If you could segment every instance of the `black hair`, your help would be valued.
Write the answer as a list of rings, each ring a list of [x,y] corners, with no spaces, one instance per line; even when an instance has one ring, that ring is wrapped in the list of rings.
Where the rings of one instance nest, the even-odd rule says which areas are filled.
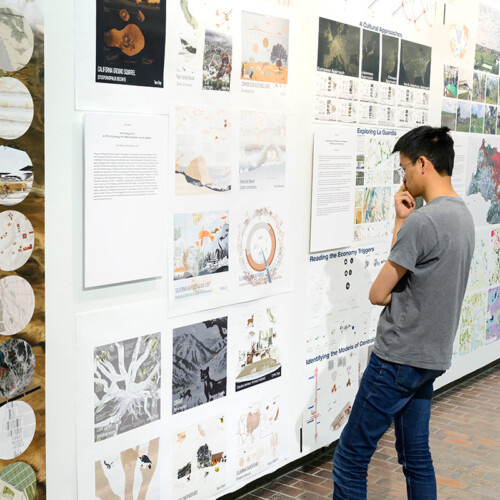
[[[453,170],[455,153],[453,148],[454,142],[452,138],[448,133],[451,130],[447,127],[441,127],[421,126],[411,130],[402,136],[396,143],[392,153],[400,152],[407,156],[414,164],[420,156],[426,157],[433,165],[436,171],[441,175],[446,175],[451,176]]]

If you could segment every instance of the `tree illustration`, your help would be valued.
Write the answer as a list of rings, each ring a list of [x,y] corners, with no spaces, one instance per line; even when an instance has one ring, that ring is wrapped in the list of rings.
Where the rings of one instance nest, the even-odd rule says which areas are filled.
[[[96,389],[94,397],[96,436],[101,429],[105,429],[109,426],[118,428],[125,423],[134,427],[153,420],[154,418],[150,411],[157,413],[156,409],[159,403],[160,373],[160,366],[159,361],[151,366],[143,366],[148,359],[159,357],[159,347],[156,335],[138,337],[127,369],[126,365],[124,342],[119,342],[114,344],[117,354],[117,366],[110,361],[108,353],[104,351],[95,358],[94,382]]]
[[[288,56],[286,49],[279,43],[275,45],[274,45],[272,49],[270,59],[271,57],[271,62],[275,63],[278,68],[281,68],[282,65],[286,65]]]

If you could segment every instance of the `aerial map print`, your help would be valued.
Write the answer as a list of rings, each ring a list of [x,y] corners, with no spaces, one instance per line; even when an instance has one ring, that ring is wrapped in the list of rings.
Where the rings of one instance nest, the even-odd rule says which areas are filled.
[[[469,196],[479,193],[486,202],[490,202],[486,217],[486,222],[490,224],[500,224],[500,153],[497,147],[490,144],[483,138],[479,149],[477,152],[477,165],[476,170],[473,174],[468,186],[466,194]],[[472,214],[477,218],[476,212]],[[470,206],[471,201],[467,200]],[[482,222],[484,226],[484,220],[478,222]]]
[[[115,436],[160,419],[160,333],[148,335],[98,347],[94,351],[94,407],[95,429],[94,437],[96,442]]]
[[[488,303],[486,327],[486,344],[500,340],[500,287],[489,289],[488,296]]]
[[[35,370],[35,356],[31,347],[28,343],[20,339],[9,339],[0,345],[0,398],[12,398],[18,395],[24,391],[31,381]]]
[[[359,77],[360,49],[360,28],[328,19],[319,18],[318,52],[317,67],[318,71],[324,71],[354,77]]]
[[[430,89],[430,73],[432,48],[427,46],[401,39],[401,53],[399,79],[399,84],[414,87]]]
[[[0,280],[0,335],[8,336],[17,334],[27,326],[31,319],[35,308],[35,296],[32,287],[25,279],[18,276],[6,276]]]
[[[0,8],[0,69],[11,72],[21,70],[30,60],[33,52],[34,44],[34,38],[33,33],[29,24],[23,16],[15,10],[7,8]]]
[[[485,341],[486,303],[486,292],[480,292],[465,296],[461,314],[461,320],[459,332],[459,355],[467,354],[479,348],[484,346]]]

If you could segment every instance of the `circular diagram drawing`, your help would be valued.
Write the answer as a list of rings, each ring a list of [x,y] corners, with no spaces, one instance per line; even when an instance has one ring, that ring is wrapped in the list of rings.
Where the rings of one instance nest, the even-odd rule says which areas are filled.
[[[255,286],[272,282],[279,277],[277,273],[283,259],[283,245],[284,235],[281,219],[268,208],[261,208],[251,213],[244,221],[240,229],[238,248],[243,275],[245,281]]]
[[[34,248],[34,231],[31,223],[26,216],[16,211],[11,210],[0,213],[0,269],[4,271],[13,271],[19,268],[28,261]]]
[[[4,489],[6,485],[14,496],[12,498],[22,498],[28,500],[33,500],[35,496],[37,483],[35,473],[32,467],[23,462],[13,462],[0,471],[0,483],[4,483]],[[11,498],[10,496],[4,498]]]
[[[34,111],[34,104],[30,93],[26,86],[17,79],[9,77],[2,77],[0,80],[0,138],[11,140],[16,139],[23,135],[30,127],[33,119]]]
[[[0,69],[10,72],[22,69],[30,60],[33,52],[34,44],[34,40],[33,33],[29,24],[23,16],[18,12],[9,8],[0,8]]]
[[[5,460],[10,460],[22,454],[29,446],[34,436],[36,425],[36,417],[30,405],[22,401],[9,402],[0,408],[0,459]]]
[[[16,205],[24,200],[30,192],[33,184],[33,168],[31,160],[26,152],[11,146],[0,146],[0,165],[2,165],[2,170],[0,173],[0,204],[6,206]]]
[[[30,284],[24,279],[18,276],[6,276],[0,280],[0,306],[2,313],[2,319],[0,322],[0,335],[8,336],[17,334],[26,327],[30,321],[34,311],[35,303],[35,299],[34,292]]]
[[[23,340],[19,339],[9,339],[0,345],[0,397],[5,398],[12,398],[20,394],[27,388],[31,381],[35,370],[35,357],[31,346]]]

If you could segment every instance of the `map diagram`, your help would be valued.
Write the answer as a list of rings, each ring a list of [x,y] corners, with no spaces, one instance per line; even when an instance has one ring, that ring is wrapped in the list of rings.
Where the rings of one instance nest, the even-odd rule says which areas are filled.
[[[27,326],[31,319],[34,311],[35,303],[35,299],[34,292],[30,284],[23,278],[11,275],[0,279],[0,335],[8,336],[17,334]]]
[[[30,345],[22,339],[9,339],[0,345],[0,398],[5,398],[10,399],[20,394],[27,388],[31,381],[35,370],[35,355]]]
[[[33,228],[30,221],[22,213],[15,211],[9,210],[0,213],[0,269],[4,271],[12,271],[17,269],[24,265],[29,259],[34,248],[35,237]]]
[[[374,187],[365,189],[363,204],[363,215],[362,222],[367,223],[380,222],[390,220],[392,213],[392,191],[390,187]]]
[[[468,295],[464,299],[461,315],[461,320],[458,337],[459,337],[459,354],[462,355],[468,354],[475,350],[484,346],[485,342],[485,333],[486,313],[487,299],[485,291]]]
[[[236,476],[237,480],[245,479],[252,475],[256,474],[276,462],[281,458],[280,450],[282,443],[280,412],[280,401],[278,395],[266,400],[257,402],[248,407],[238,418],[238,428],[237,433],[238,441],[237,464]]]
[[[173,500],[180,500],[184,498],[207,498],[226,486],[227,455],[226,446],[226,427],[224,414],[219,415],[186,427],[175,434],[173,440]]]
[[[123,450],[118,454],[104,458],[95,462],[95,497],[101,500],[161,500],[159,474],[155,474],[157,468],[159,455],[159,437],[143,444]]]
[[[241,314],[237,328],[238,356],[236,371],[236,392],[281,376],[282,365],[279,344],[281,335],[280,328],[280,312],[276,307],[264,305],[260,307],[248,308],[247,314]]]
[[[286,115],[278,113],[266,113],[246,110],[241,112],[240,136],[239,178],[241,190],[270,190],[284,188],[286,172],[286,142],[287,138]]]
[[[34,436],[36,425],[36,419],[35,414],[30,405],[22,401],[8,402],[4,405],[0,407],[0,442],[2,445],[0,448],[0,460],[11,460],[22,454],[28,448],[32,441]]]
[[[17,71],[23,68],[30,60],[33,52],[34,42],[33,33],[29,24],[23,16],[15,10],[7,8],[0,8],[0,69],[9,72]]]
[[[255,286],[269,284],[281,278],[280,270],[284,257],[284,234],[283,223],[280,217],[269,208],[263,207],[247,214],[240,228],[238,239],[238,250],[243,281],[240,285],[248,284]]]
[[[489,289],[488,296],[487,316],[486,323],[486,344],[488,344],[500,340],[500,287]]]
[[[160,333],[156,333],[106,345],[95,348],[94,353],[94,437],[96,442],[101,441],[160,419],[160,397],[161,379],[160,356]]]
[[[203,108],[176,107],[175,191],[176,195],[185,195],[208,194],[227,192],[231,189],[231,172],[232,144],[234,140],[232,136],[232,121],[227,111],[218,109]]]
[[[488,143],[484,137],[477,152],[476,169],[472,176],[468,185],[466,193],[469,198],[472,195],[479,194],[486,202],[490,202],[487,211],[486,218],[481,220],[481,214],[473,205],[475,200],[467,199],[466,201],[473,214],[476,224],[482,225],[486,222],[490,224],[500,224],[500,153],[498,147]]]
[[[178,328],[173,329],[173,349],[172,398],[172,413],[175,414],[226,396],[227,382],[227,332],[228,318],[225,316]]]
[[[486,265],[486,269],[489,263],[489,285],[495,285],[500,283],[500,229],[495,229],[491,231],[491,238],[490,243],[491,243],[489,256],[487,258]],[[469,282],[472,280],[469,276]],[[487,285],[484,283],[483,287]],[[484,272],[484,269],[481,271]],[[483,263],[484,266],[484,260]],[[472,273],[472,267],[471,270]]]
[[[495,266],[495,270],[490,270],[490,277],[488,274],[489,262],[494,262],[494,259],[488,258],[488,240],[489,236],[486,234],[481,234],[480,232],[476,232],[475,248],[474,249],[467,286],[467,292],[469,293],[481,290],[488,286],[488,280],[490,280],[491,284],[500,283],[500,262],[498,262],[498,272]],[[492,281],[497,274],[499,272],[498,281]],[[492,241],[494,236],[492,230]]]

